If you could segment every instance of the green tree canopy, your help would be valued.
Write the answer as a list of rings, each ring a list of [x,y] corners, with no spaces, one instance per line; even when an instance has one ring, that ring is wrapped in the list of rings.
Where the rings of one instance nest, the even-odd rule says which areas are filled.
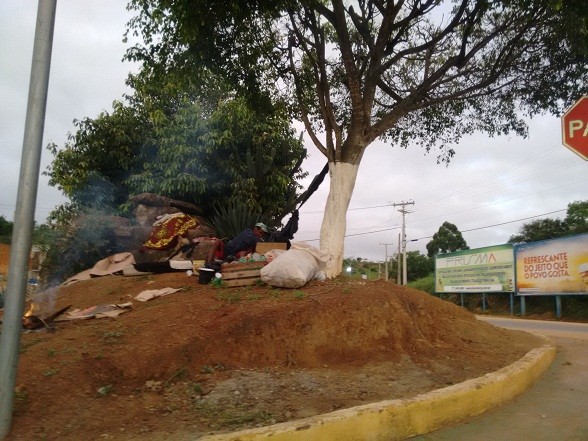
[[[548,218],[535,220],[522,225],[517,233],[509,238],[508,243],[517,243],[530,242],[551,239],[570,235],[588,233],[588,201],[577,201],[568,204],[565,220]]]
[[[428,256],[432,257],[440,253],[445,253],[470,249],[461,233],[455,225],[446,221],[441,226],[438,231],[433,235],[433,239],[427,243],[426,247],[428,252]]]
[[[153,144],[150,138],[154,128],[147,114],[137,107],[127,106],[120,102],[115,102],[113,113],[103,112],[94,119],[87,117],[73,122],[78,131],[68,135],[68,140],[62,148],[52,143],[47,147],[54,157],[45,174],[50,177],[49,184],[58,188],[68,197],[74,207],[108,208],[112,209],[126,202],[131,191],[126,183],[129,176],[141,169],[146,147]]]
[[[576,201],[569,204],[566,212],[566,216],[564,222],[570,234],[580,234],[588,232],[588,200],[584,201]]]
[[[7,220],[4,216],[0,216],[0,243],[10,243],[12,238],[13,226],[14,226],[13,222]]]
[[[214,110],[185,98],[168,106],[149,107],[136,101],[130,105],[116,104],[112,114],[104,113],[95,119],[87,118],[76,122],[78,129],[61,151],[55,145],[49,146],[55,158],[47,173],[51,178],[50,183],[61,189],[70,199],[75,207],[116,210],[134,194],[149,192],[197,204],[207,213],[211,213],[214,204],[231,198],[239,200],[264,217],[278,222],[293,206],[299,186],[295,181],[304,176],[300,166],[307,153],[296,137],[283,113],[276,110],[272,115],[260,114],[252,110],[243,99],[222,100]]]
[[[314,145],[328,159],[332,186],[326,204],[321,233],[321,247],[332,256],[328,276],[338,275],[342,264],[346,214],[363,152],[376,139],[386,139],[396,146],[407,147],[415,140],[428,150],[440,146],[439,160],[448,161],[454,153],[449,144],[474,131],[484,131],[492,136],[512,132],[525,135],[527,129],[519,111],[532,115],[546,110],[558,114],[586,90],[586,58],[576,30],[585,30],[586,20],[578,14],[584,0],[527,0],[505,1],[469,0],[437,1],[433,0],[389,1],[362,0],[357,2],[302,0],[251,1],[131,0],[129,8],[137,12],[128,29],[144,40],[128,51],[128,58],[143,63],[143,72],[135,78],[149,88],[166,81],[166,75],[193,80],[212,73],[224,79],[229,87],[247,97],[260,108],[269,108],[268,103],[279,97],[303,123]]]
[[[407,254],[407,281],[410,282],[423,278],[434,272],[434,260],[429,257],[422,254],[418,251],[408,251]]]
[[[407,267],[407,282],[411,282],[426,277],[434,271],[434,259],[422,254],[418,251],[408,251],[406,259]],[[389,271],[389,279],[396,281],[398,277],[398,263],[397,259],[392,259]]]

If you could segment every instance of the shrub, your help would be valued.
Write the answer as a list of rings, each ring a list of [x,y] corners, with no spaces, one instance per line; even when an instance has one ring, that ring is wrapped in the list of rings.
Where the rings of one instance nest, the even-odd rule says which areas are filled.
[[[408,282],[408,286],[417,289],[427,292],[434,295],[435,289],[435,276],[433,272],[427,276],[409,283]]]

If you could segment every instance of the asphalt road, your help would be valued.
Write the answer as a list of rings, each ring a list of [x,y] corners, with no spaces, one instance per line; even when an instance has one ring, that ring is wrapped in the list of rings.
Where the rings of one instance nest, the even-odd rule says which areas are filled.
[[[558,349],[558,354],[552,365],[539,381],[527,392],[512,402],[456,427],[440,430],[426,435],[410,438],[414,440],[439,440],[512,441],[588,441],[588,324],[554,322],[490,317],[484,316],[478,318],[502,327],[546,335],[556,342]]]

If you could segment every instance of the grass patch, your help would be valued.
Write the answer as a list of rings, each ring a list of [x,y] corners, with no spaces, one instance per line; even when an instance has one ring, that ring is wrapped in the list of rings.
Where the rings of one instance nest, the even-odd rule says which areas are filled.
[[[294,292],[294,296],[296,300],[300,300],[304,299],[305,295],[305,293],[303,291],[297,290],[295,291]]]
[[[182,368],[177,371],[169,378],[167,379],[163,385],[164,388],[166,388],[170,385],[172,381],[177,380],[183,379],[187,377],[188,372],[186,368]]]
[[[251,427],[267,425],[276,422],[275,418],[271,413],[261,410],[249,410],[243,403],[211,403],[201,400],[195,404],[195,411],[210,421],[212,430],[235,429],[247,426]]]
[[[430,294],[434,294],[435,290],[435,276],[433,272],[427,276],[421,279],[408,283],[408,286],[423,291],[427,292]]]
[[[114,331],[108,331],[103,333],[102,338],[103,341],[108,344],[112,344],[119,343],[121,339],[123,336],[123,332],[116,330]]]
[[[219,290],[216,294],[216,298],[220,300],[225,301],[232,304],[239,302],[242,300],[242,296],[241,292],[236,291],[232,290]]]
[[[50,368],[43,372],[43,375],[46,377],[50,377],[56,375],[59,371],[58,369]]]

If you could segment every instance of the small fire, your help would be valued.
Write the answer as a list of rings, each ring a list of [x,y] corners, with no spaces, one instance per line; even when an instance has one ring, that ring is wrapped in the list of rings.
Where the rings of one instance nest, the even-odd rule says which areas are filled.
[[[24,317],[29,317],[33,315],[39,315],[39,312],[40,314],[42,308],[41,308],[40,304],[33,302],[32,301],[27,312],[25,312]]]
[[[28,311],[23,315],[22,322],[23,327],[30,330],[33,330],[47,325],[44,319],[40,318],[44,313],[44,309],[43,304],[36,302],[31,302]]]

